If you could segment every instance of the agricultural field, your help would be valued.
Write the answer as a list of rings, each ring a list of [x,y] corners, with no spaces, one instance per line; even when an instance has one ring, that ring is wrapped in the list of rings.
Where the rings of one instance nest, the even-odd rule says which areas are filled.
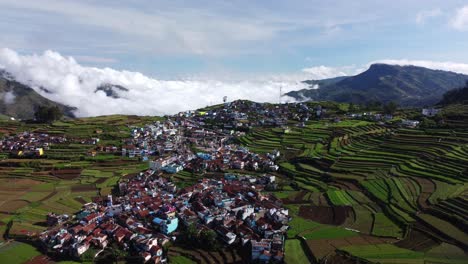
[[[95,138],[101,138],[100,144],[122,146],[122,139],[129,137],[131,125],[143,125],[161,118],[154,117],[118,116],[106,116],[102,117],[67,120],[54,123],[50,125],[28,124],[14,121],[0,121],[0,126],[3,131],[10,133],[20,133],[24,131],[45,132],[58,135],[65,135],[70,142],[50,145],[50,150],[46,150],[43,157],[31,159],[10,157],[5,152],[0,160],[0,229],[3,235],[6,231],[10,238],[21,238],[35,235],[46,229],[44,222],[48,212],[72,214],[80,210],[84,203],[91,202],[94,197],[110,194],[121,177],[144,170],[149,165],[136,159],[123,158],[117,153],[99,153],[94,157],[88,156],[87,152],[96,147],[92,145],[79,143],[80,139]],[[2,234],[0,241],[5,238]]]
[[[279,190],[277,195],[289,209],[293,219],[287,236],[291,240],[304,239],[309,247],[308,252],[315,261],[343,257],[387,263],[422,263],[432,261],[439,263],[457,263],[461,253],[467,260],[468,242],[468,221],[468,132],[465,128],[449,129],[411,129],[389,124],[379,124],[371,121],[345,120],[337,123],[330,120],[310,121],[303,128],[291,123],[288,131],[275,128],[257,128],[239,140],[252,150],[267,153],[278,149],[282,154],[279,163],[281,173],[288,177],[295,192],[287,194]],[[443,257],[428,253],[444,245],[449,245],[452,249]],[[389,251],[388,255],[381,254],[383,249]],[[363,245],[355,250],[353,245]],[[452,258],[450,252],[456,252]],[[378,254],[383,258],[377,260]]]
[[[277,149],[282,154],[277,161],[280,168],[277,174],[281,184],[280,190],[267,192],[280,198],[292,218],[286,241],[286,263],[324,262],[337,258],[385,263],[466,263],[468,247],[468,129],[455,119],[449,121],[456,127],[448,129],[411,129],[389,124],[343,118],[339,123],[331,120],[315,120],[306,122],[304,126],[297,126],[292,120],[288,129],[263,127],[254,128],[237,140],[242,144],[257,153],[270,153]],[[113,193],[119,179],[148,168],[148,164],[137,159],[123,158],[117,153],[98,152],[94,158],[87,154],[95,145],[75,141],[51,146],[42,158],[30,159],[10,157],[7,153],[0,153],[0,231],[7,235],[0,238],[2,244],[4,237],[23,238],[36,235],[45,229],[44,221],[48,212],[72,214],[80,209],[83,203],[91,202],[95,197]],[[45,132],[76,139],[99,138],[101,143],[121,147],[123,139],[129,137],[132,125],[141,125],[160,119],[156,117],[109,116],[102,117],[66,120],[47,125],[29,124],[14,121],[0,120],[0,129],[4,135],[28,131]],[[242,259],[236,250],[210,252],[172,246],[167,255],[170,263],[236,263]],[[20,256],[10,256],[9,263],[22,263],[41,254],[26,244],[17,243],[12,245],[0,244],[0,260],[8,252],[26,252]],[[179,188],[191,185],[204,175],[183,171],[170,176]]]

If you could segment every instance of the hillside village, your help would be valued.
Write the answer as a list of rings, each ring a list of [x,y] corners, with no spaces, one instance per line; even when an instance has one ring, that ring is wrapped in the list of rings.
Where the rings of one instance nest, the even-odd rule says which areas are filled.
[[[100,202],[85,204],[83,210],[71,217],[72,221],[58,221],[69,216],[50,215],[47,222],[54,226],[40,235],[40,239],[49,250],[57,254],[67,254],[78,257],[84,253],[91,247],[104,248],[110,243],[116,243],[123,249],[140,255],[145,262],[158,263],[165,262],[162,247],[168,242],[177,239],[176,231],[194,224],[199,232],[212,229],[226,245],[237,243],[250,248],[252,262],[258,260],[266,262],[271,260],[282,261],[284,254],[284,238],[289,222],[288,210],[281,207],[281,201],[270,195],[266,196],[260,194],[266,184],[274,182],[275,176],[266,176],[262,178],[256,178],[226,174],[225,179],[202,179],[196,185],[177,190],[174,184],[164,178],[157,176],[153,170],[149,170],[132,178],[119,183],[120,195],[115,197],[109,196]]]
[[[167,263],[167,247],[171,244],[187,238],[186,231],[195,228],[199,234],[210,231],[225,247],[235,247],[244,252],[243,259],[259,263],[282,262],[286,254],[285,242],[292,218],[282,201],[270,193],[278,189],[277,175],[280,168],[278,161],[285,155],[277,149],[257,154],[237,140],[254,128],[275,129],[286,136],[293,126],[300,130],[312,121],[326,120],[327,124],[340,124],[343,120],[368,121],[384,126],[392,122],[400,127],[418,128],[419,120],[403,119],[394,123],[393,115],[376,112],[344,112],[339,115],[320,105],[311,106],[305,103],[284,104],[278,105],[262,104],[245,101],[237,101],[197,111],[188,111],[140,126],[130,126],[130,137],[122,139],[120,145],[101,143],[99,136],[104,132],[100,129],[95,129],[93,138],[73,137],[57,134],[51,135],[45,131],[25,132],[4,137],[0,143],[2,150],[17,158],[45,158],[53,146],[68,143],[93,147],[85,153],[91,158],[106,154],[148,164],[148,169],[120,179],[112,194],[94,197],[92,202],[84,203],[81,210],[73,214],[61,214],[51,211],[47,216],[48,229],[39,236],[43,250],[56,257],[78,259],[91,250],[99,252],[112,246],[136,256],[146,263]],[[210,176],[195,179],[195,183],[179,185],[171,180],[171,175],[177,175],[181,172]],[[81,169],[52,170],[50,175],[72,179],[81,173]],[[438,114],[439,109],[423,109],[422,116],[432,116]]]

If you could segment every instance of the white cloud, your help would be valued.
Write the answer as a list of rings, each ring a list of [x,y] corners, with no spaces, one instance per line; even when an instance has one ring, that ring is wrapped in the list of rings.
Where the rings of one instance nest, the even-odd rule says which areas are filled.
[[[93,56],[81,55],[77,55],[79,56],[74,56],[75,59],[80,62],[93,63],[117,63],[118,61],[117,59],[104,57]]]
[[[117,6],[110,4],[105,5],[93,4],[77,1],[47,0],[21,1],[13,0],[0,0],[0,8],[14,8],[35,13],[45,13],[55,19],[63,20],[64,26],[72,24],[103,30],[105,37],[109,31],[125,39],[133,49],[138,49],[148,52],[162,54],[181,54],[216,55],[237,52],[244,52],[241,46],[254,42],[268,41],[281,32],[292,27],[292,25],[280,24],[275,22],[273,17],[259,19],[254,17],[236,16],[229,16],[229,14],[221,14],[209,9],[196,9],[188,5],[181,7],[171,7],[171,5],[161,9],[157,2],[153,7],[145,9]]]
[[[379,60],[371,62],[368,65],[376,63],[382,63],[386,64],[399,65],[403,66],[410,65],[418,66],[427,68],[439,70],[450,71],[464,74],[468,74],[468,64],[447,61],[447,62],[434,61],[424,60],[413,60],[403,59],[399,60],[391,59],[382,59],[384,60]]]
[[[336,77],[341,76],[346,76],[356,74],[356,68],[357,67],[353,66],[331,67],[322,65],[320,66],[316,66],[302,69],[303,72],[308,74],[308,79],[318,80]]]
[[[455,15],[451,21],[450,22],[451,26],[456,29],[462,31],[468,30],[468,5],[465,6],[457,10]]]
[[[5,93],[4,93],[1,95],[3,98],[4,103],[8,105],[9,104],[13,104],[15,101],[16,96],[15,95],[13,92],[14,91],[9,91]]]
[[[425,24],[425,22],[429,19],[440,16],[444,13],[440,10],[442,9],[436,8],[438,9],[424,10],[419,12],[416,16],[416,23],[421,24]]]
[[[299,90],[307,87],[303,83],[279,76],[277,79],[264,80],[232,81],[219,81],[211,79],[203,80],[160,80],[151,78],[137,72],[119,71],[109,68],[103,68],[85,67],[76,62],[73,57],[65,57],[53,51],[47,51],[39,55],[21,55],[10,49],[0,49],[0,69],[4,69],[12,74],[16,80],[29,85],[37,92],[43,96],[55,101],[78,108],[77,116],[89,116],[113,114],[119,113],[124,114],[150,115],[173,114],[181,111],[203,107],[210,104],[221,103],[223,96],[228,96],[228,100],[243,99],[248,99],[260,102],[278,102],[279,88],[283,87],[283,93],[293,90]],[[106,96],[104,92],[95,93],[96,87],[104,83],[122,85],[130,90],[126,92],[119,92],[122,98],[116,99]],[[43,87],[52,93],[44,92],[38,87]]]

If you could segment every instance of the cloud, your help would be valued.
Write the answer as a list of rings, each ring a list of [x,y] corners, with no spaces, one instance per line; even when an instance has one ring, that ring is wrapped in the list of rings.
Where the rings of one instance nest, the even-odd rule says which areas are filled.
[[[419,24],[425,24],[425,22],[429,19],[440,16],[444,13],[438,8],[435,9],[427,10],[420,11],[416,16],[416,23]]]
[[[383,59],[379,60],[372,61],[364,65],[354,65],[334,67],[324,66],[318,66],[310,67],[302,69],[302,72],[307,75],[302,79],[310,79],[317,80],[336,77],[341,76],[350,76],[358,74],[363,72],[369,68],[371,64],[380,63],[394,65],[399,65],[404,66],[411,65],[423,67],[431,69],[449,71],[455,72],[457,73],[468,74],[468,64],[446,61],[447,62],[423,60],[395,59]]]
[[[164,80],[154,79],[137,72],[119,71],[109,68],[82,67],[73,57],[66,57],[56,52],[46,50],[43,54],[21,55],[11,49],[0,49],[0,67],[11,73],[17,81],[30,85],[37,92],[48,99],[79,108],[76,113],[79,116],[90,116],[116,114],[157,115],[168,114],[173,114],[181,111],[203,107],[212,104],[221,103],[223,96],[227,96],[228,100],[243,99],[248,99],[260,102],[277,102],[280,88],[285,92],[306,88],[307,86],[301,82],[279,77],[274,80],[221,81],[212,79],[200,80]],[[105,83],[124,86],[130,90],[127,92],[119,91],[120,98],[116,99],[109,97],[102,91],[95,92],[97,87]],[[50,93],[45,92],[40,87],[46,88]]]
[[[299,22],[279,23],[275,17],[264,17],[260,19],[254,16],[248,16],[246,12],[236,15],[221,13],[217,9],[205,8],[201,9],[195,5],[185,4],[181,6],[158,3],[151,4],[151,7],[143,8],[133,8],[127,5],[112,1],[106,4],[96,3],[91,4],[84,1],[41,0],[28,1],[0,0],[0,7],[4,9],[12,9],[35,15],[45,14],[44,19],[55,21],[50,28],[58,28],[62,34],[68,34],[68,29],[74,29],[77,36],[94,41],[98,39],[110,43],[102,38],[118,39],[117,43],[125,39],[132,50],[141,50],[145,53],[164,54],[218,55],[245,52],[245,45],[266,41],[270,40],[285,30],[296,28]],[[77,32],[75,26],[100,32],[97,36],[90,38]],[[48,32],[49,28],[44,28],[40,32]],[[210,8],[218,6],[210,4]],[[251,50],[256,45],[250,45]]]
[[[403,66],[410,65],[418,66],[427,68],[439,70],[450,71],[464,74],[468,74],[468,64],[447,61],[447,62],[434,61],[424,60],[413,60],[403,59],[399,60],[391,59],[385,59],[381,60],[374,61],[369,63],[368,66],[375,63],[382,63],[386,64],[399,65]]]
[[[465,6],[457,10],[455,15],[451,21],[450,22],[451,26],[457,30],[463,31],[468,30],[468,5]]]
[[[356,73],[356,67],[354,66],[331,67],[330,67],[322,65],[320,66],[316,66],[302,69],[302,72],[307,73],[309,79],[318,80],[336,77],[341,76],[345,76],[352,75]]]
[[[101,57],[95,56],[77,55],[79,56],[74,56],[75,59],[80,62],[93,63],[117,63],[118,61],[117,59],[111,58]]]
[[[15,95],[13,92],[14,91],[9,91],[5,93],[4,93],[1,95],[4,102],[4,103],[8,105],[9,104],[13,104],[15,101],[16,96]]]

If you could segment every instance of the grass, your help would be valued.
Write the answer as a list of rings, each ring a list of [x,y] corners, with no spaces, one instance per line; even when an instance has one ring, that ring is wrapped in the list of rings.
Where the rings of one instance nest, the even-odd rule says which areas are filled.
[[[288,237],[291,238],[307,230],[309,230],[321,225],[322,224],[309,220],[303,218],[298,216],[294,216],[292,220],[289,222],[290,228],[287,232]]]
[[[357,236],[358,234],[359,233],[355,232],[338,227],[325,227],[327,228],[322,228],[303,235],[303,237],[309,240],[325,239],[342,238]]]
[[[360,258],[371,260],[394,259],[420,259],[424,258],[424,253],[401,248],[391,244],[379,244],[375,245],[350,246],[344,247],[339,249]]]
[[[184,256],[173,256],[169,257],[169,263],[172,264],[191,264],[196,263],[196,262]]]
[[[374,216],[374,220],[373,224],[372,233],[373,235],[380,236],[395,237],[400,238],[403,236],[403,232],[401,228],[389,219],[385,214],[381,213],[375,213]]]
[[[15,264],[20,264],[25,262],[37,256],[42,254],[34,247],[28,244],[20,243],[18,242],[14,242],[14,245],[9,246],[11,245],[4,246],[7,248],[0,248],[0,259],[2,263]]]
[[[301,243],[302,242],[297,239],[289,239],[285,241],[285,261],[287,264],[291,264],[308,263],[310,262],[302,247]]]

